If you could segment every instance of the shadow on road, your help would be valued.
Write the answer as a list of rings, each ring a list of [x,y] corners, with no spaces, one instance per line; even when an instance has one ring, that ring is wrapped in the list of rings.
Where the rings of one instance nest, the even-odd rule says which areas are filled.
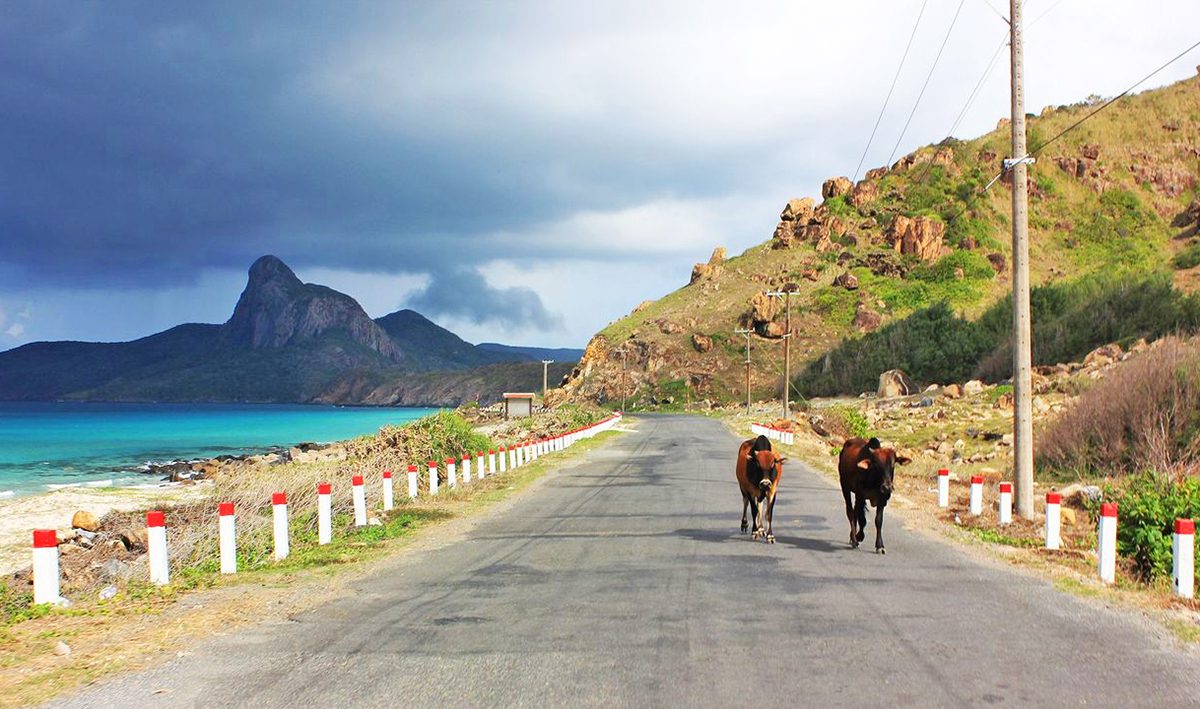
[[[698,541],[721,543],[749,543],[766,544],[762,541],[751,539],[750,535],[741,533],[737,531],[728,532],[721,530],[697,529],[677,529],[674,534]],[[829,552],[841,551],[847,548],[845,544],[832,543],[826,540],[785,535],[776,535],[777,544],[810,551]]]

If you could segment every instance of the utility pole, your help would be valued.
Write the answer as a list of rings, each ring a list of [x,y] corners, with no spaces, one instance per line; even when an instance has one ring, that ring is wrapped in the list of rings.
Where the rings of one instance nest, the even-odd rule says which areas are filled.
[[[790,297],[794,289],[793,284],[787,284],[782,291],[770,291],[765,294],[769,296],[782,298],[785,303],[785,323],[786,331],[784,335],[785,363],[783,389],[783,419],[789,418],[790,370],[790,343],[792,334],[790,316]]]
[[[745,361],[746,381],[746,410],[748,416],[751,412],[751,370],[750,347],[751,342],[750,337],[754,331],[751,329],[736,329],[734,333],[744,335],[746,340],[746,357]]]
[[[627,357],[627,348],[623,345],[621,349],[622,359],[622,395],[623,393],[622,413],[627,410],[627,399],[628,393],[626,381],[627,373],[626,365]]]
[[[1033,478],[1033,440],[1031,410],[1031,330],[1027,196],[1027,165],[1033,161],[1026,154],[1021,0],[1010,0],[1011,98],[1011,125],[1012,157],[1004,166],[1011,170],[1012,186],[1013,318],[1014,478],[1018,515],[1025,519],[1034,519]]]
[[[547,376],[548,368],[548,364],[553,363],[553,360],[542,360],[543,368],[543,406],[546,406],[547,385],[548,375]]]

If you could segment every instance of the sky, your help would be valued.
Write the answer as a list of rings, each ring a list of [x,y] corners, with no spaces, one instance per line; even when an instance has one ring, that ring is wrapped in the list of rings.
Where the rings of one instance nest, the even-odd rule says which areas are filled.
[[[280,256],[301,278],[349,293],[374,317],[410,306],[471,341],[579,348],[610,321],[687,283],[692,265],[724,245],[733,255],[768,239],[788,198],[818,195],[826,177],[854,174],[919,12],[923,0],[857,0],[850,2],[466,2],[77,2],[9,2],[0,11],[0,350],[39,340],[128,340],[186,322],[223,322],[229,317],[255,257]],[[1026,109],[1116,94],[1198,39],[1200,3],[1156,0],[1026,0]],[[945,137],[982,76],[982,90],[954,134],[967,139],[988,131],[1009,111],[1007,51],[984,73],[1007,31],[1003,0],[929,0],[863,171]],[[1145,89],[1196,75],[1199,50],[1156,76]],[[901,131],[927,78],[928,86],[905,134]]]

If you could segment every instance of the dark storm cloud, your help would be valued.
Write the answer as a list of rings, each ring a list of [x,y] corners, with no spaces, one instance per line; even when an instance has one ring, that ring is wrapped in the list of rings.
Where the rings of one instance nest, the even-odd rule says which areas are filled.
[[[564,322],[560,314],[549,311],[535,292],[524,286],[495,287],[488,284],[478,270],[458,268],[450,271],[434,273],[429,283],[408,298],[411,307],[430,317],[450,316],[478,324],[491,323],[514,327],[531,327],[544,331],[563,330]]]

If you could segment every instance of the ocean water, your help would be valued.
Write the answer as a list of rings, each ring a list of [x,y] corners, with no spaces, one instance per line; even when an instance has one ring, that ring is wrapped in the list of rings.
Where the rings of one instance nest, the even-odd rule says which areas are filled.
[[[383,425],[404,423],[432,413],[437,409],[233,404],[0,403],[0,498],[43,492],[65,486],[88,486],[97,487],[157,484],[160,478],[138,471],[148,464],[253,452],[304,441],[329,442],[375,432]]]

